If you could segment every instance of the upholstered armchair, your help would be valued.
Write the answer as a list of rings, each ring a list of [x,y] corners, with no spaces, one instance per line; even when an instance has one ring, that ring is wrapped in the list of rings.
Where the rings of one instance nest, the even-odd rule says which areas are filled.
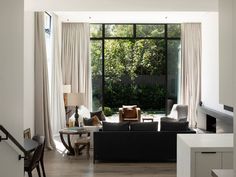
[[[119,120],[120,122],[127,121],[133,121],[140,122],[141,114],[141,110],[138,106],[137,108],[137,105],[134,105],[130,106],[122,106],[122,108],[119,108]]]
[[[174,118],[174,119],[183,121],[187,121],[188,113],[188,105],[174,104],[170,113],[167,117]]]

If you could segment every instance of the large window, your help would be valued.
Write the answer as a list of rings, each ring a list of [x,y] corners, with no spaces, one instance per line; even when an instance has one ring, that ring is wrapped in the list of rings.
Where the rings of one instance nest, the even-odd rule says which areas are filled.
[[[174,104],[177,100],[178,90],[179,61],[180,37],[180,24],[91,24],[90,28],[91,34],[92,77],[93,89],[93,109],[95,110],[101,107],[109,107],[114,110],[117,111],[120,106],[124,105],[137,104],[144,111],[153,111],[163,113],[166,111],[166,103],[167,99],[172,100]]]

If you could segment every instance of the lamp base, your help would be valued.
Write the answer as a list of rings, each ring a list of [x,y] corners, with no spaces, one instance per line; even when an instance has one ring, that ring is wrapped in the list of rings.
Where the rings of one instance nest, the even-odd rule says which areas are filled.
[[[79,126],[78,118],[75,118],[75,122],[74,126],[76,127],[80,127]]]
[[[79,119],[78,110],[78,106],[74,107],[76,108],[75,113],[75,127],[79,127],[78,117]]]

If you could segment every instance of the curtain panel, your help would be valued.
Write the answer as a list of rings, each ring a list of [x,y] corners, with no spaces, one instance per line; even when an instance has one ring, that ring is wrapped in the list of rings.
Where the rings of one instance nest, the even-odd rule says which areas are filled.
[[[58,134],[60,129],[65,127],[66,126],[65,117],[65,111],[63,95],[63,82],[62,78],[61,59],[61,25],[58,19],[58,15],[52,14],[52,56],[51,73],[52,76],[51,81],[51,115],[52,131],[54,135]]]
[[[62,26],[62,67],[63,83],[66,85],[71,85],[71,89],[72,93],[84,93],[84,104],[90,111],[92,108],[92,89],[91,72],[90,49],[90,31],[88,23],[63,23]]]
[[[44,12],[36,12],[35,15],[35,134],[37,135],[41,135],[45,136],[46,146],[46,147],[50,149],[54,149],[56,147],[55,146],[52,135],[51,125],[50,118],[51,120],[50,114],[49,91],[48,80],[49,82],[48,73],[47,59],[46,52],[45,31],[44,30]]]
[[[197,109],[201,98],[201,67],[202,49],[202,45],[201,24],[199,23],[185,23],[181,25],[181,38],[182,58],[181,63],[180,96],[180,104],[184,104],[188,105],[189,109],[188,120],[190,124],[190,126],[195,127],[196,127],[197,123]]]

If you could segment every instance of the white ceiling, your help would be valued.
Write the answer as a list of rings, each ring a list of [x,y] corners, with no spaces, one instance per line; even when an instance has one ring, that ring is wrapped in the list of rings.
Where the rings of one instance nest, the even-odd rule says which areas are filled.
[[[59,11],[55,12],[60,18],[63,22],[79,22],[100,23],[173,23],[194,22],[201,22],[208,14],[213,13],[218,13],[216,12],[163,12],[133,12],[135,11],[129,12],[113,12],[103,12],[99,11],[99,12],[94,11],[88,12],[90,11],[84,12],[66,12]]]

